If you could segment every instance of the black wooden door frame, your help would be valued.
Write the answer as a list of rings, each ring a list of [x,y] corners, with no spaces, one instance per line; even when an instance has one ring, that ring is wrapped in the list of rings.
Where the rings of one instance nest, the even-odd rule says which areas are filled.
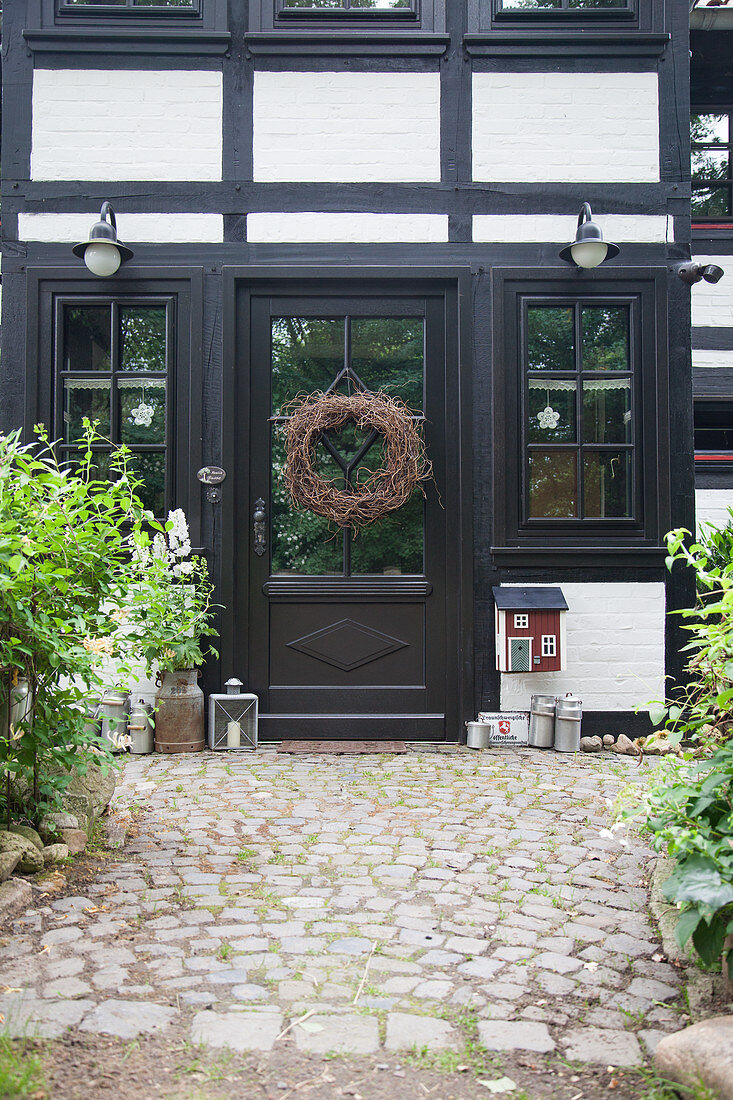
[[[341,294],[358,294],[365,283],[376,293],[386,295],[409,289],[410,294],[441,292],[445,297],[446,359],[454,364],[447,376],[459,387],[455,402],[447,402],[450,420],[447,427],[457,438],[447,457],[446,480],[451,496],[445,503],[450,513],[450,531],[460,530],[460,552],[447,554],[446,591],[457,593],[451,630],[452,659],[456,665],[454,717],[446,734],[447,741],[461,741],[464,720],[472,717],[474,670],[472,608],[473,604],[472,482],[471,419],[471,277],[467,268],[426,268],[317,266],[287,267],[223,267],[222,463],[229,474],[223,486],[222,531],[222,597],[221,666],[222,681],[235,674],[246,681],[248,663],[243,641],[247,629],[237,627],[237,615],[248,621],[248,569],[237,574],[237,560],[247,563],[249,550],[236,554],[237,531],[246,531],[251,539],[249,469],[237,468],[235,455],[249,455],[250,325],[252,295],[331,294],[337,288]]]

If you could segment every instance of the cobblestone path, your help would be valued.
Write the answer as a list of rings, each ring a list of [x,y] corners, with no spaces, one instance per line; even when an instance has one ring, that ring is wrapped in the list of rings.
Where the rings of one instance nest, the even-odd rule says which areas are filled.
[[[611,823],[609,805],[629,782],[644,782],[645,771],[624,757],[561,755],[533,750],[423,751],[395,757],[287,756],[266,749],[253,754],[130,757],[111,808],[116,815],[131,813],[133,826],[117,861],[80,895],[52,899],[17,922],[0,960],[0,1010],[10,1031],[57,1036],[67,1027],[126,1038],[182,1026],[194,1042],[263,1052],[286,1040],[305,1053],[461,1049],[469,1039],[493,1050],[555,1052],[573,1061],[627,1066],[640,1064],[661,1035],[681,1027],[678,974],[664,959],[646,905],[649,850],[632,837],[626,847],[600,832]]]

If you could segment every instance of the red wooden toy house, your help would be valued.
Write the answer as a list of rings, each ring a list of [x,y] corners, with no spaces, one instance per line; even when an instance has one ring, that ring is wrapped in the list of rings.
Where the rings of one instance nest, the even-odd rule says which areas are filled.
[[[568,606],[560,587],[493,587],[496,608],[495,621],[497,670],[504,672],[538,672],[561,671],[565,669],[566,640],[565,617]]]

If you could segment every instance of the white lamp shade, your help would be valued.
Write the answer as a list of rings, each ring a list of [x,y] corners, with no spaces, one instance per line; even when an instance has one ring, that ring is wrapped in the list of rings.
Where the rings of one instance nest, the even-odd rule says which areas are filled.
[[[84,261],[89,270],[94,274],[101,277],[107,277],[112,275],[119,269],[121,261],[120,251],[115,244],[102,240],[90,242],[86,247],[84,253]]]
[[[593,239],[587,239],[571,244],[571,251],[573,260],[578,267],[589,269],[599,266],[605,260],[608,250],[608,243],[601,240]]]

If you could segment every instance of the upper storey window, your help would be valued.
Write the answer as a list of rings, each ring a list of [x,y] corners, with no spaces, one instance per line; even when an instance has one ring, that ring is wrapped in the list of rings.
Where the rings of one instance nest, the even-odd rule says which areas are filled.
[[[116,11],[121,9],[150,10],[163,10],[174,9],[183,10],[187,13],[198,11],[199,7],[198,0],[61,0],[60,10],[75,10],[88,8],[101,9],[108,8]]]
[[[560,10],[573,10],[584,9],[588,10],[609,9],[628,9],[629,5],[626,0],[500,0],[499,10],[504,11],[537,11],[548,12]]]
[[[311,14],[315,15],[324,14],[329,16],[340,14],[365,15],[375,12],[382,14],[393,12],[400,14],[412,14],[416,13],[417,0],[279,0],[278,15],[285,15],[292,11],[298,15]]]
[[[733,174],[731,170],[733,149],[733,107],[718,110],[692,113],[691,121],[692,221],[709,222],[733,219]]]

